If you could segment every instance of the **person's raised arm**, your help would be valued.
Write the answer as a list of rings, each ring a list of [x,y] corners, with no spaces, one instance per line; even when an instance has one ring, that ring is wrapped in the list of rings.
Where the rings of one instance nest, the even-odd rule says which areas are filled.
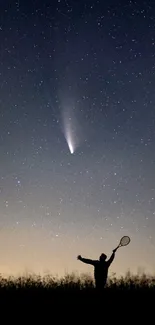
[[[79,256],[76,258],[84,263],[89,264],[94,266],[95,265],[95,261],[90,259],[82,258],[81,255],[77,255]]]
[[[110,266],[110,265],[113,261],[115,257],[115,254],[116,250],[114,249],[112,254],[108,261],[107,262],[108,266]]]

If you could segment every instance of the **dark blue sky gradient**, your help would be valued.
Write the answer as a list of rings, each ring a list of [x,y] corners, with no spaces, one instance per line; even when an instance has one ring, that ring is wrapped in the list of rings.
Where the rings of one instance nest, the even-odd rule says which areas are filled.
[[[141,266],[150,272],[154,271],[155,265],[154,249],[155,243],[155,115],[155,5],[153,1],[95,1],[90,0],[28,1],[20,0],[12,3],[6,0],[0,3],[0,155],[1,159],[0,178],[0,253],[1,257],[0,271],[6,273],[16,273],[28,269],[37,272],[48,270],[61,274],[67,270],[91,270],[75,261],[77,254],[95,258],[103,251],[110,253],[122,235],[128,234],[132,239],[129,247],[119,251],[117,258],[112,267],[118,274],[127,270],[135,271]],[[70,153],[66,139],[67,131],[75,148],[74,155]],[[68,122],[73,130],[71,135]]]

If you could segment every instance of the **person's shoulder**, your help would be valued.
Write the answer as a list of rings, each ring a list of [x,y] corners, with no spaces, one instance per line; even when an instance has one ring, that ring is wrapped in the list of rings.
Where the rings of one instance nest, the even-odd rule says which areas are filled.
[[[100,264],[100,261],[98,260],[94,260],[94,264],[96,265]]]

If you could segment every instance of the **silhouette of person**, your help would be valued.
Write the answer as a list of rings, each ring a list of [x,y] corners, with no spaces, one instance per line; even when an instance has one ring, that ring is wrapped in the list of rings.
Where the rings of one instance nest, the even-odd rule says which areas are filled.
[[[103,253],[100,255],[99,260],[94,260],[83,258],[82,259],[81,255],[78,255],[77,259],[83,262],[84,263],[89,264],[94,266],[94,272],[95,284],[96,288],[98,291],[102,291],[104,289],[107,279],[108,273],[108,269],[112,262],[113,262],[115,255],[115,253],[117,249],[114,249],[112,254],[110,258],[106,261],[107,256]]]

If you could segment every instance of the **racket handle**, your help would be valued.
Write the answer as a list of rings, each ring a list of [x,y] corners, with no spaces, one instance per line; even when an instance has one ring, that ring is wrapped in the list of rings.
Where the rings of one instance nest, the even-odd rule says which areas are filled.
[[[115,253],[119,247],[119,245],[112,251]]]

